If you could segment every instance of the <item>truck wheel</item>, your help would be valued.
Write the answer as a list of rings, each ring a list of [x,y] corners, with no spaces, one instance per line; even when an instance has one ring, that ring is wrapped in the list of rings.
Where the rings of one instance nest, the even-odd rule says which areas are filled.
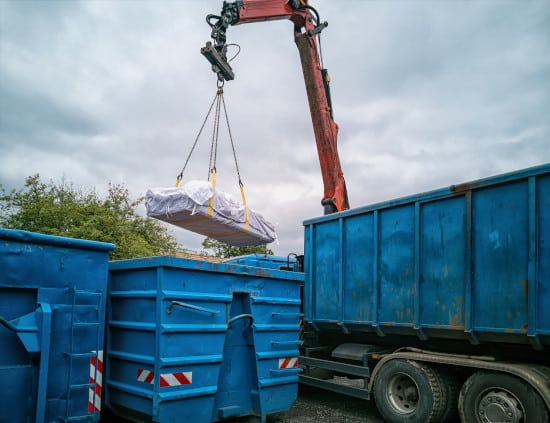
[[[483,372],[476,372],[464,384],[460,392],[458,405],[461,422],[482,422],[486,423],[499,422],[519,423],[528,422],[548,423],[549,419],[548,411],[541,397],[528,383],[517,377],[505,373]]]
[[[440,422],[447,407],[447,393],[439,373],[434,369],[422,363],[410,360],[394,359],[383,364],[376,377],[373,390],[378,410],[387,422],[400,423],[404,422],[413,423],[419,423]]]
[[[460,386],[459,382],[456,376],[445,371],[441,370],[440,372],[441,380],[446,391],[447,404],[443,412],[442,416],[440,420],[443,423],[450,421],[454,421],[458,414],[458,398],[459,394]]]

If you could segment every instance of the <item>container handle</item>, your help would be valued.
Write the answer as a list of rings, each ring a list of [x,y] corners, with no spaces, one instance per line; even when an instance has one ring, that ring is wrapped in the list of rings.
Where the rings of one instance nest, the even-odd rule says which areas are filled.
[[[191,309],[197,311],[208,313],[214,315],[219,313],[219,310],[214,310],[205,308],[190,304],[177,301],[171,301],[171,302],[170,306],[166,309],[166,314],[171,314],[173,305],[174,306],[179,306],[185,308]]]
[[[227,325],[228,326],[232,323],[239,319],[246,318],[250,319],[250,324],[252,324],[254,319],[252,315],[253,314],[242,314],[235,316],[228,320]]]

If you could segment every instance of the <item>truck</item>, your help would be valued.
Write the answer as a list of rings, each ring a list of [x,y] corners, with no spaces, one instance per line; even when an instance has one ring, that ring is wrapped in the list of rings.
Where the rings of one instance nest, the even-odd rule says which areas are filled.
[[[548,422],[550,404],[550,163],[531,168],[308,220],[304,224],[304,341],[300,361],[304,371],[300,376],[301,383],[365,399],[374,398],[381,414],[389,422],[444,422],[459,414],[462,422]]]
[[[296,382],[364,399],[373,399],[387,422],[446,422],[458,415],[462,422],[549,422],[550,403],[550,163],[360,208],[350,208],[336,146],[337,125],[333,122],[327,73],[319,65],[315,38],[326,26],[306,0],[245,0],[225,4],[221,16],[208,15],[214,41],[202,50],[220,79],[230,80],[234,75],[226,60],[225,31],[229,25],[274,19],[291,19],[300,54],[325,187],[323,202],[325,215],[304,221],[304,255],[271,260],[261,257],[238,258],[232,263],[210,263],[166,257],[130,260],[108,264],[108,253],[115,245],[0,229],[0,374],[2,421],[98,421],[107,409],[135,421],[218,421],[246,415],[263,422],[269,414],[287,409],[297,396]]]
[[[301,61],[325,190],[323,201],[325,216],[304,221],[303,343],[300,358],[300,383],[366,399],[374,398],[381,414],[388,422],[445,422],[459,415],[462,422],[549,422],[550,400],[550,164],[470,182],[369,206],[350,209],[336,142],[338,126],[333,119],[328,73],[320,64],[316,38],[327,25],[307,0],[244,0],[224,3],[220,15],[207,15],[213,39],[201,50],[222,82],[234,79],[234,73],[227,60],[227,29],[232,25],[280,19],[291,19]]]

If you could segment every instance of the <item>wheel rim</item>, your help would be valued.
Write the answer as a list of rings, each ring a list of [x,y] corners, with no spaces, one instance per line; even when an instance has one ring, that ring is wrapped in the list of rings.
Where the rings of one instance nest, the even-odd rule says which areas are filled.
[[[495,387],[487,389],[480,394],[476,403],[477,415],[481,422],[488,423],[524,423],[525,413],[522,404],[516,396],[510,392],[504,389]]]
[[[398,414],[410,414],[415,412],[418,406],[419,394],[418,387],[413,379],[408,375],[404,373],[397,373],[392,376],[387,385],[386,396],[389,403]]]

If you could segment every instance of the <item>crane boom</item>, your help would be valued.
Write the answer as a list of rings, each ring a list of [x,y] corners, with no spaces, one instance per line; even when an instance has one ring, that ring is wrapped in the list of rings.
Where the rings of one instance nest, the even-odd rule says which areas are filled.
[[[234,2],[224,2],[221,15],[208,15],[206,19],[212,30],[211,36],[215,43],[208,42],[200,51],[211,63],[220,80],[234,80],[234,74],[227,60],[226,30],[231,25],[271,20],[290,19],[294,24],[294,37],[299,52],[317,147],[324,187],[323,205],[325,215],[349,209],[347,191],[337,149],[338,126],[333,119],[328,72],[322,68],[318,53],[317,36],[328,24],[320,22],[316,11],[303,0],[241,0]]]

